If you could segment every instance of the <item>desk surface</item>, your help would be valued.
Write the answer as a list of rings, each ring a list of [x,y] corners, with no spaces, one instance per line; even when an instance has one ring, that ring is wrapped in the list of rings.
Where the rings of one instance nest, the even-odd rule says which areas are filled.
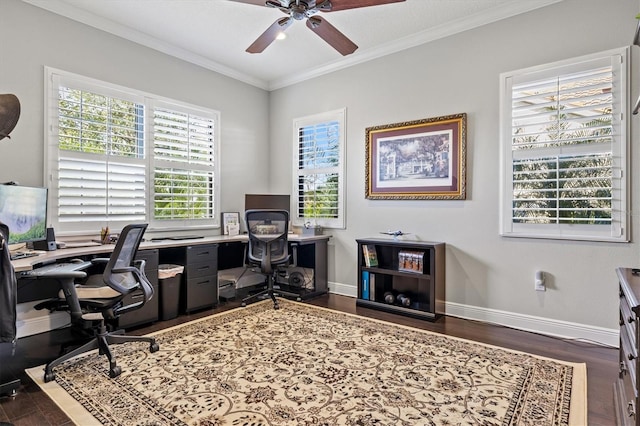
[[[16,272],[32,270],[34,265],[42,263],[50,263],[58,260],[88,255],[107,254],[113,252],[114,244],[106,244],[99,246],[81,247],[58,249],[54,251],[49,251],[37,256],[15,260],[11,261]],[[203,238],[179,240],[143,241],[140,246],[140,250],[148,249],[177,247],[195,245],[214,243],[235,242],[244,242],[248,240],[248,236],[244,234],[242,235],[230,236],[226,235],[208,236]],[[308,235],[290,234],[288,238],[290,242],[309,243],[316,241],[329,239],[331,235]]]

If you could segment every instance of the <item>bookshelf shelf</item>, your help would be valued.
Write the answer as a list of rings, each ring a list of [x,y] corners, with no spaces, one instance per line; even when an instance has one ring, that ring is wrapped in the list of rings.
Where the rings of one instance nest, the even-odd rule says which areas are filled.
[[[434,320],[444,313],[445,244],[440,242],[432,242],[380,239],[357,239],[358,251],[358,294],[356,302],[357,306],[372,308],[400,314]],[[376,259],[372,264],[371,259]]]

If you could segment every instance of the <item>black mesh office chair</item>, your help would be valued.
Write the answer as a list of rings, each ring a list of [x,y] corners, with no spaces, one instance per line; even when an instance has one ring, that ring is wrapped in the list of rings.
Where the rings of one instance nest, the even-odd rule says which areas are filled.
[[[74,279],[83,276],[84,272],[68,273],[58,278],[61,282],[64,299],[45,302],[39,306],[55,310],[67,309],[70,313],[73,324],[79,321],[98,321],[97,335],[85,344],[48,363],[45,368],[45,383],[55,379],[54,368],[64,362],[80,354],[97,349],[100,355],[106,355],[109,361],[109,377],[114,378],[121,374],[121,368],[116,365],[116,361],[110,349],[109,344],[140,341],[149,343],[151,353],[160,349],[154,338],[142,336],[125,336],[121,329],[109,333],[105,321],[116,318],[120,315],[140,308],[153,297],[154,291],[144,272],[145,260],[135,260],[136,253],[148,224],[134,224],[126,226],[122,231],[111,255],[108,259],[93,259],[92,263],[106,265],[102,274],[90,276],[84,284],[74,285]],[[143,300],[123,306],[123,298],[127,295],[141,289]],[[47,278],[57,278],[53,274]]]
[[[246,210],[245,217],[249,240],[247,251],[247,264],[254,266],[259,266],[261,272],[266,278],[266,289],[258,293],[249,296],[242,300],[242,306],[246,306],[247,302],[261,298],[267,294],[273,301],[275,310],[280,308],[275,295],[299,298],[298,294],[277,289],[274,286],[278,268],[285,267],[290,263],[290,257],[288,249],[288,231],[289,215],[286,210]]]

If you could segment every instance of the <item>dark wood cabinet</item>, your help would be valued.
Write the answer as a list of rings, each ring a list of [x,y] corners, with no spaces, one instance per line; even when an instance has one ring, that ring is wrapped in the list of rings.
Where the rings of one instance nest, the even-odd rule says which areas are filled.
[[[355,305],[433,320],[444,313],[445,289],[445,244],[440,242],[405,241],[381,239],[357,239],[358,259],[358,295]],[[367,256],[374,261],[368,263],[365,247],[374,254]]]
[[[640,417],[637,413],[638,401],[638,390],[640,366],[638,356],[640,329],[640,271],[629,268],[616,268],[619,284],[619,295],[620,299],[619,310],[620,341],[619,346],[619,368],[618,377],[614,384],[614,405],[618,425],[631,425],[640,426]]]

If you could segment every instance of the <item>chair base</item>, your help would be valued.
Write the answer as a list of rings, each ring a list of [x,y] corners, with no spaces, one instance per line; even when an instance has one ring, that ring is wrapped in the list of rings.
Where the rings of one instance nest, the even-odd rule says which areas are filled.
[[[159,350],[159,346],[153,337],[137,336],[128,336],[123,334],[123,330],[117,330],[113,332],[108,332],[103,322],[95,338],[81,346],[67,353],[48,363],[45,368],[44,381],[49,382],[55,379],[54,368],[64,362],[76,356],[92,350],[98,349],[100,355],[106,355],[109,362],[109,377],[114,378],[120,375],[122,370],[116,363],[115,357],[111,351],[109,344],[118,344],[128,342],[146,342],[150,345],[149,349],[151,353],[155,352]]]
[[[242,308],[246,306],[248,302],[256,300],[260,298],[265,295],[268,295],[272,300],[274,305],[274,309],[279,309],[279,304],[277,300],[276,296],[282,296],[294,298],[298,301],[302,301],[298,293],[289,292],[274,288],[273,283],[274,277],[269,275],[268,280],[267,288],[264,290],[257,293],[251,295],[243,299],[241,303]]]
[[[260,292],[247,297],[242,300],[241,306],[245,307],[248,302],[256,300],[265,295],[269,295],[269,296],[273,301],[274,305],[274,309],[279,309],[279,304],[277,300],[276,296],[284,296],[289,297],[296,298],[297,302],[301,300],[298,294],[277,290],[271,289],[267,289]]]

